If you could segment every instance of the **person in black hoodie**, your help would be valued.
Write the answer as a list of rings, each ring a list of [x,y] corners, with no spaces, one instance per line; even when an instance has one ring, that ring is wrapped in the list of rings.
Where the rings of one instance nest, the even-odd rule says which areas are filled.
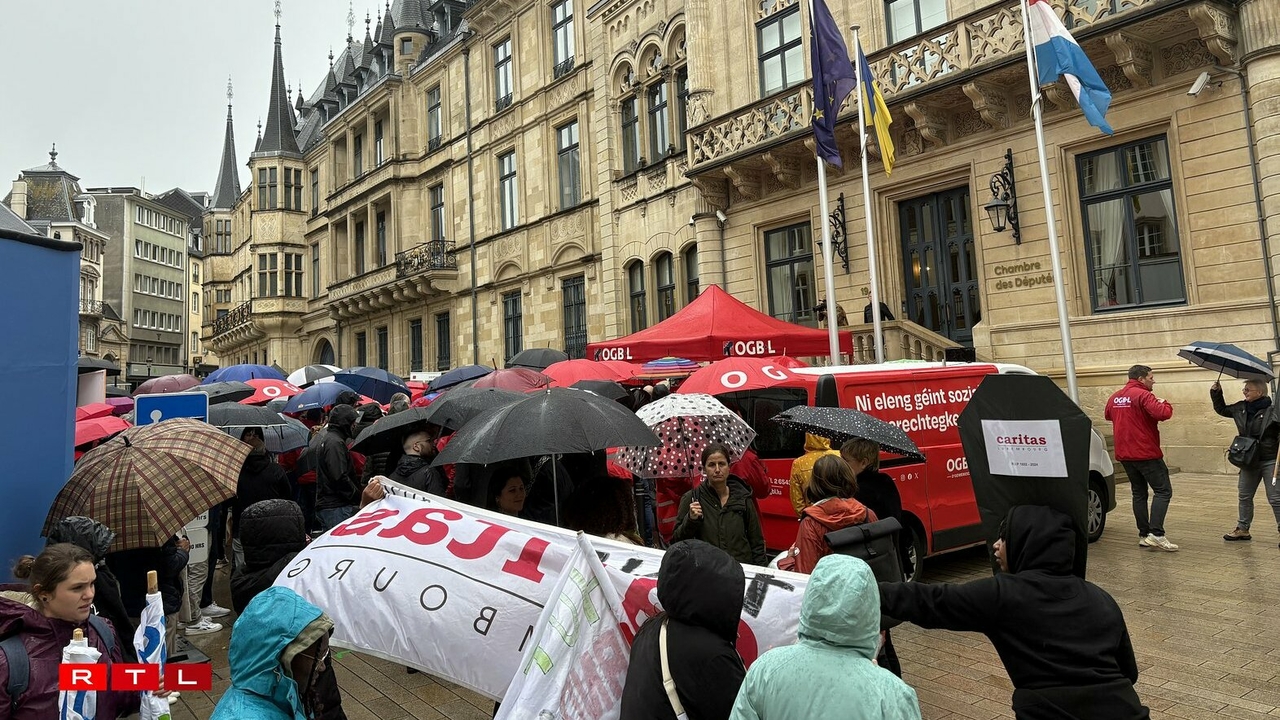
[[[316,513],[322,531],[327,531],[354,515],[359,507],[362,489],[355,472],[348,448],[348,440],[353,437],[353,427],[357,420],[357,411],[349,405],[341,404],[335,406],[330,413],[326,428],[314,436],[305,454],[309,454],[315,467],[317,490]]]
[[[232,507],[231,527],[232,531],[232,548],[235,566],[243,564],[244,559],[240,537],[240,522],[243,511],[248,507],[260,501],[274,498],[291,499],[293,495],[286,471],[267,453],[262,428],[250,427],[241,432],[241,440],[252,448],[242,466],[237,484],[236,495]]]
[[[93,604],[96,614],[109,620],[120,638],[132,638],[135,628],[125,609],[121,595],[120,583],[105,562],[105,556],[115,536],[114,532],[101,523],[84,516],[72,516],[63,519],[53,527],[47,539],[49,545],[61,543],[71,543],[89,552],[93,557],[96,571],[95,592]],[[126,663],[136,663],[136,651],[131,642],[123,642],[120,647]]]
[[[619,720],[675,720],[676,715],[664,686],[660,647],[662,627],[666,626],[668,663],[678,698],[689,720],[727,720],[745,675],[745,667],[735,648],[746,585],[745,574],[740,564],[722,550],[700,540],[688,540],[673,544],[663,557],[658,576],[657,595],[664,612],[647,621],[635,636],[622,696]]]
[[[152,570],[156,571],[158,587],[161,594],[167,626],[167,642],[171,653],[178,626],[178,614],[181,607],[184,591],[184,570],[189,559],[190,542],[175,535],[159,548],[142,548],[110,552],[105,557],[106,564],[119,581],[122,603],[131,620],[140,618],[143,609],[146,605],[147,573]]]
[[[1072,520],[1062,512],[1041,505],[1011,507],[994,548],[1002,572],[991,578],[956,584],[880,583],[881,607],[883,614],[924,627],[984,633],[995,647],[1014,686],[1012,705],[1017,720],[1146,720],[1150,714],[1133,689],[1139,673],[1122,611],[1107,592],[1072,573],[1076,538]]]
[[[388,476],[391,480],[414,489],[443,497],[447,488],[448,481],[441,469],[430,465],[437,453],[432,433],[425,429],[417,429],[409,432],[405,437],[403,443],[403,454],[399,459],[395,468]]]

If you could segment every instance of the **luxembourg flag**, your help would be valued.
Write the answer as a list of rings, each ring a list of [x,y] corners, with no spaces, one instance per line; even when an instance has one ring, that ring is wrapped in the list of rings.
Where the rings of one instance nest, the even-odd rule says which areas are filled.
[[[1060,75],[1064,77],[1076,98],[1088,122],[1108,135],[1114,134],[1112,128],[1104,119],[1111,100],[1111,93],[1086,55],[1058,17],[1054,8],[1045,0],[1029,0],[1026,17],[1029,26],[1038,74],[1038,82],[1042,86],[1054,83]]]

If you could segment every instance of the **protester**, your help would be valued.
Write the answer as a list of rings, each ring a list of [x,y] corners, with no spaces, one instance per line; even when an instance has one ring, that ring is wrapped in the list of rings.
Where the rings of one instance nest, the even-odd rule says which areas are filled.
[[[1109,398],[1104,410],[1105,418],[1113,423],[1115,456],[1124,466],[1131,485],[1133,509],[1140,537],[1139,546],[1173,552],[1179,548],[1165,537],[1164,522],[1172,496],[1172,489],[1168,469],[1161,450],[1158,423],[1173,417],[1173,408],[1169,403],[1156,397],[1151,391],[1155,383],[1154,373],[1149,366],[1135,365],[1128,370],[1129,382]],[[1147,505],[1148,487],[1153,495],[1149,515]]]
[[[691,539],[701,539],[726,551],[739,562],[764,566],[768,561],[760,522],[751,493],[746,484],[730,475],[728,459],[731,451],[720,443],[710,443],[700,456],[707,479],[682,497],[673,538],[676,542]]]
[[[356,410],[349,405],[339,404],[330,412],[327,427],[313,438],[308,450],[313,456],[317,479],[316,514],[321,531],[326,531],[353,516],[358,507],[362,487],[359,482],[347,444],[353,436],[352,430],[357,418]]]
[[[236,622],[232,633],[228,654],[232,682],[215,707],[211,720],[294,720],[324,717],[324,707],[316,687],[318,679],[330,665],[329,637],[333,629],[332,620],[293,591],[282,587],[270,587],[256,596]]]
[[[63,650],[71,641],[75,630],[82,630],[90,646],[102,653],[104,661],[125,662],[122,647],[132,642],[132,638],[122,638],[107,620],[91,615],[95,599],[96,564],[92,554],[78,545],[59,543],[48,546],[38,557],[26,556],[19,559],[13,571],[15,577],[29,582],[29,594],[21,593],[22,600],[15,599],[15,593],[4,593],[0,598],[0,637],[19,636],[28,663],[26,691],[14,699],[9,696],[10,671],[22,660],[11,657],[8,650],[0,649],[0,716],[12,720],[46,720],[59,717],[59,671]],[[139,692],[102,690],[97,693],[96,720],[114,720],[139,711]]]
[[[101,523],[84,516],[73,516],[65,518],[55,525],[47,537],[49,546],[61,543],[70,543],[88,551],[92,557],[96,576],[94,583],[94,607],[96,614],[110,621],[121,637],[132,638],[134,626],[124,608],[119,582],[105,562],[105,556],[115,536],[114,532]],[[131,643],[125,643],[121,652],[127,662],[136,662],[136,652]]]
[[[905,572],[910,572],[912,565],[910,557],[912,542],[903,513],[900,495],[892,478],[879,470],[879,445],[874,441],[862,438],[852,438],[844,443],[839,450],[841,457],[855,475],[855,491],[854,498],[864,505],[879,519],[895,518],[904,529],[899,535],[898,544],[900,563]]]
[[[619,720],[674,720],[677,716],[664,685],[664,675],[661,659],[664,627],[668,664],[676,695],[689,720],[722,720],[728,717],[746,672],[735,646],[741,617],[746,582],[743,567],[725,552],[697,539],[676,543],[663,556],[657,582],[657,597],[664,611],[646,622],[638,631],[631,647],[631,655],[622,695]]]
[[[563,513],[563,505],[574,490],[573,478],[564,463],[551,454],[528,459],[532,468],[530,483],[522,516],[534,521],[557,526]]]
[[[582,483],[565,502],[564,524],[566,528],[620,542],[643,545],[640,535],[636,531],[636,517],[632,486],[625,480],[607,474]]]
[[[240,537],[240,518],[245,508],[259,501],[276,498],[291,499],[293,495],[286,473],[271,457],[266,448],[262,428],[250,427],[243,430],[241,438],[251,449],[242,466],[237,483],[236,496],[233,504],[231,517],[233,565],[239,567],[244,561]]]
[[[844,460],[838,457],[826,456],[819,458],[812,471],[812,478],[805,488],[806,500],[811,504],[803,510],[796,541],[797,554],[794,571],[806,574],[812,573],[820,560],[831,553],[832,549],[826,540],[826,533],[877,520],[876,516],[854,497],[857,490],[854,474]]]
[[[485,508],[508,515],[520,516],[524,508],[527,495],[527,489],[528,479],[518,467],[513,465],[504,465],[496,469],[489,481]]]
[[[410,400],[409,396],[403,393],[395,393],[391,398],[389,404],[389,409],[388,414],[395,414],[409,409],[410,405]]]
[[[1280,451],[1280,419],[1268,393],[1268,386],[1264,381],[1250,380],[1244,382],[1242,392],[1244,399],[1226,406],[1220,383],[1216,382],[1211,386],[1210,395],[1215,412],[1219,415],[1233,419],[1239,436],[1250,438],[1255,444],[1252,461],[1238,467],[1238,519],[1235,529],[1223,536],[1226,541],[1251,541],[1250,529],[1254,512],[1254,498],[1259,484],[1263,484],[1265,496],[1273,511],[1280,531],[1280,486],[1273,482],[1278,451]]]
[[[1139,674],[1123,614],[1114,599],[1105,591],[1073,574],[1076,534],[1072,520],[1065,513],[1043,506],[1014,506],[1007,515],[994,549],[1001,572],[994,577],[958,584],[881,583],[881,611],[888,616],[924,627],[984,633],[996,649],[1014,686],[1013,709],[1018,720],[1144,720],[1150,716],[1133,689]]]
[[[806,587],[800,613],[798,644],[771,649],[759,657],[747,672],[730,717],[735,720],[917,720],[921,715],[915,691],[894,674],[876,665],[875,659],[880,637],[880,599],[874,575],[866,562],[850,556],[832,555],[818,562]]]
[[[357,476],[363,484],[367,483],[371,477],[384,475],[387,471],[390,460],[390,452],[381,452],[365,456],[365,461],[362,467],[358,468]],[[362,432],[370,427],[384,416],[381,406],[373,402],[357,405],[358,419],[352,430],[352,440],[358,438]]]
[[[431,464],[437,454],[436,446],[431,433],[425,429],[417,429],[409,432],[405,437],[402,444],[403,452],[395,468],[388,476],[391,480],[414,489],[443,497],[447,489],[447,479],[442,471]]]
[[[190,544],[186,539],[173,536],[160,548],[142,548],[108,553],[105,560],[120,584],[122,603],[131,620],[139,619],[146,604],[147,584],[147,572],[156,571],[159,592],[162,596],[164,614],[166,618],[167,642],[171,652],[178,627],[178,613],[181,607],[184,592],[183,575],[189,556]]]
[[[839,456],[838,451],[832,450],[828,439],[823,437],[806,433],[805,438],[804,453],[793,461],[790,479],[790,499],[797,516],[800,516],[803,510],[808,504],[804,493],[805,487],[809,481],[813,467],[819,458],[826,456]]]

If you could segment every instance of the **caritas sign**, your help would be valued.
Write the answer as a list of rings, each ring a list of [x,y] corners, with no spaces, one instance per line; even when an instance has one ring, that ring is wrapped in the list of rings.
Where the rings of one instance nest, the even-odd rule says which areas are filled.
[[[735,341],[726,341],[723,346],[723,354],[727,357],[739,356],[746,357],[762,357],[782,354],[781,350],[775,350],[771,340],[739,340]]]

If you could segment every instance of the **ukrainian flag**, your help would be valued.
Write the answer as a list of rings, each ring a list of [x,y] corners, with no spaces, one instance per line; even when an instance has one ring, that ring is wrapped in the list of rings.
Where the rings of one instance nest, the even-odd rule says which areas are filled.
[[[859,42],[857,46],[857,58],[860,65],[865,118],[865,124],[870,127],[874,127],[886,175],[891,173],[895,160],[895,150],[889,128],[892,118],[880,88],[873,75],[869,64]]]

